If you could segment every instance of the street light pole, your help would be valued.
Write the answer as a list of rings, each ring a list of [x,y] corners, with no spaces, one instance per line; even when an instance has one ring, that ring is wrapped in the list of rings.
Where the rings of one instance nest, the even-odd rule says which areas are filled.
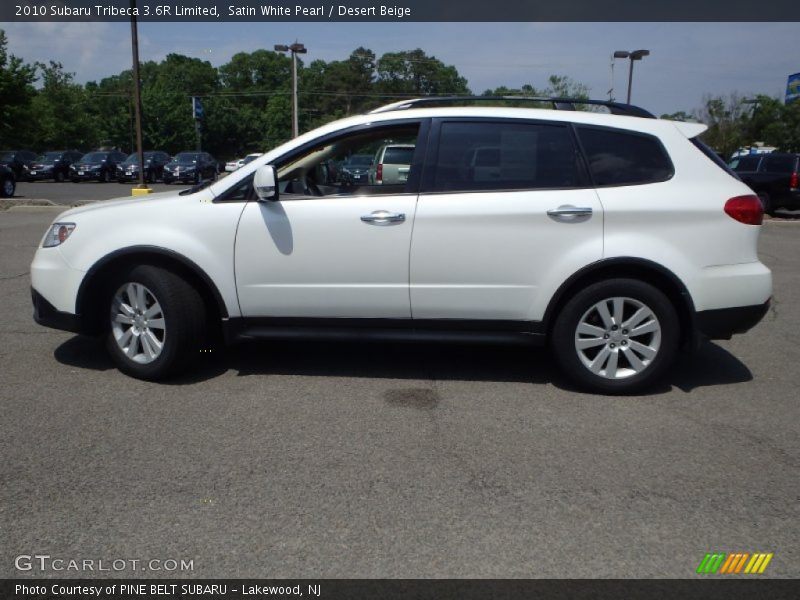
[[[629,58],[630,61],[627,96],[627,103],[630,104],[631,100],[631,95],[634,63],[634,61],[640,60],[644,57],[650,54],[650,50],[640,49],[641,50],[629,51],[615,51],[613,55],[614,58]]]
[[[297,54],[303,54],[308,52],[303,44],[296,42],[294,44],[288,45],[274,45],[275,51],[286,52],[291,52],[292,66],[292,136],[296,138],[299,134],[298,101],[297,61]]]

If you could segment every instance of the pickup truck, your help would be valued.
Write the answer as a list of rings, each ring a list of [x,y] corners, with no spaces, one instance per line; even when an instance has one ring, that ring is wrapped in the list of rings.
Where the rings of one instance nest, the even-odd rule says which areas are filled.
[[[800,183],[799,179],[800,165],[800,154],[782,153],[773,153],[768,154],[748,155],[735,158],[730,162],[730,166],[737,174],[760,198],[766,213],[773,214],[776,209],[783,208],[800,208]]]

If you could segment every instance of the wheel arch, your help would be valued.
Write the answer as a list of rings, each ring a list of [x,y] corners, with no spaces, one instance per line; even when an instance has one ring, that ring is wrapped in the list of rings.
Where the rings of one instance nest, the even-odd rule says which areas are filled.
[[[76,313],[81,315],[83,329],[88,333],[100,333],[104,326],[102,318],[103,312],[99,310],[100,295],[109,277],[119,270],[129,266],[148,264],[166,269],[185,278],[200,294],[208,311],[209,323],[218,329],[222,319],[227,319],[229,315],[224,301],[218,289],[206,272],[193,261],[178,253],[168,249],[155,246],[135,246],[117,250],[105,256],[92,265],[80,285],[76,299]]]
[[[601,260],[586,266],[573,274],[559,287],[546,308],[543,320],[547,335],[550,336],[557,317],[566,302],[580,289],[597,282],[609,279],[627,278],[639,280],[654,286],[667,296],[677,312],[681,328],[680,344],[685,347],[695,344],[695,308],[690,293],[681,279],[670,270],[655,262],[635,257],[616,257]]]

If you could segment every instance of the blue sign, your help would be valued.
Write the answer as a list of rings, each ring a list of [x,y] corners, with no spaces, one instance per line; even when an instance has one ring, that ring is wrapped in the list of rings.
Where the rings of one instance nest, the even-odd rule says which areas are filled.
[[[193,116],[195,120],[203,120],[204,116],[204,110],[201,101],[199,97],[192,97],[193,107]]]
[[[785,99],[785,103],[787,104],[800,98],[800,73],[796,73],[788,76],[786,95]]]

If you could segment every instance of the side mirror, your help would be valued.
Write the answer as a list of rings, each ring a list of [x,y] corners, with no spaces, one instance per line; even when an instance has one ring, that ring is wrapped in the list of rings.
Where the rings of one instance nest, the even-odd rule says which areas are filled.
[[[258,201],[278,201],[279,197],[277,170],[273,165],[265,165],[258,168],[254,176],[254,186]]]

